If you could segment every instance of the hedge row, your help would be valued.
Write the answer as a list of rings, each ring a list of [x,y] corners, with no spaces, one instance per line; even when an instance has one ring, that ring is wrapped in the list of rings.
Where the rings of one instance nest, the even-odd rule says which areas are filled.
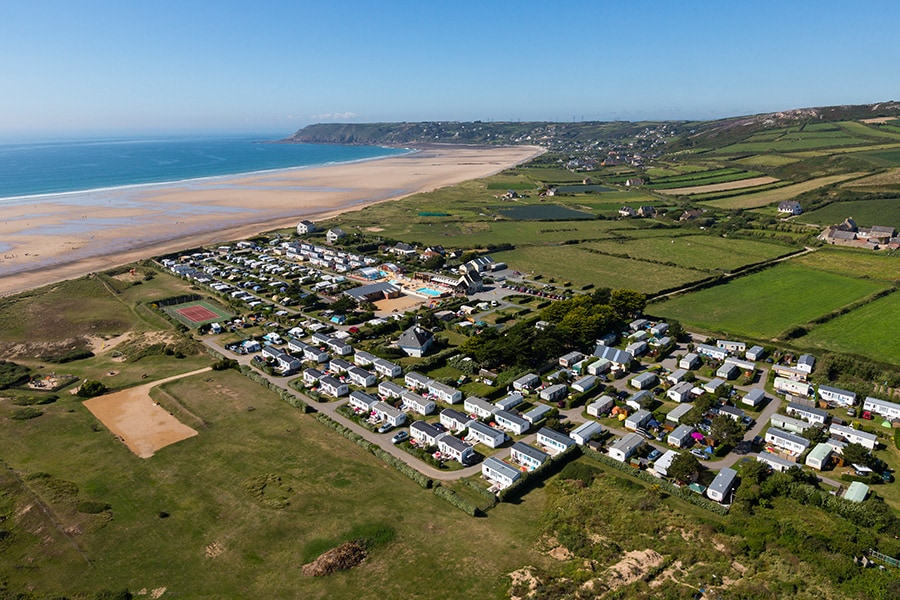
[[[305,413],[313,411],[309,405],[300,398],[289,391],[274,384],[250,367],[243,364],[240,368],[241,373],[256,382],[277,393],[282,400]]]
[[[485,500],[485,509],[489,509],[496,505],[497,498],[494,494],[477,482],[467,478],[461,480],[461,482],[472,489]]]
[[[433,487],[434,481],[409,465],[384,450],[377,445],[370,442],[358,434],[323,413],[316,414],[316,419],[325,424],[344,436],[367,450],[375,456],[405,475],[417,483],[423,488],[427,489]]]
[[[435,482],[433,492],[436,496],[446,501],[457,508],[458,508],[470,516],[477,516],[482,513],[477,506],[451,489],[443,486],[439,482]]]
[[[728,511],[728,507],[706,499],[686,487],[679,487],[666,480],[655,477],[647,472],[618,461],[604,454],[590,448],[584,447],[582,451],[584,455],[601,463],[638,478],[657,487],[662,491],[691,503],[695,505],[720,515],[725,515]]]
[[[503,502],[511,501],[518,498],[531,489],[537,484],[548,478],[556,473],[570,461],[580,456],[579,446],[573,445],[563,452],[557,455],[552,457],[534,470],[523,474],[518,480],[508,487],[498,492],[497,497],[498,501]]]

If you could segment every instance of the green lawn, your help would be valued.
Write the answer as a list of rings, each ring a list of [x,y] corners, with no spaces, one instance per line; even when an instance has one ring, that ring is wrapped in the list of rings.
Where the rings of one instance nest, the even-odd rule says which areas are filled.
[[[900,323],[900,294],[894,293],[838,317],[822,325],[816,326],[805,336],[797,341],[801,344],[807,344],[815,348],[835,349],[839,348],[843,351],[869,357],[900,366],[900,338],[897,334],[896,324]]]
[[[704,235],[687,235],[689,236],[671,237],[664,236],[638,239],[624,239],[590,242],[585,246],[607,253],[619,255],[627,255],[629,258],[674,264],[680,267],[710,271],[729,271],[739,267],[777,257],[792,252],[791,248],[751,240],[729,239]]]
[[[166,392],[205,423],[198,435],[161,450],[150,459],[137,458],[103,428],[92,430],[97,420],[71,396],[45,408],[46,414],[29,421],[9,421],[7,405],[0,404],[3,459],[22,477],[41,472],[76,485],[76,498],[111,504],[112,519],[105,523],[88,520],[46,489],[33,484],[63,528],[80,522],[85,531],[64,538],[39,512],[3,525],[13,531],[0,554],[0,576],[13,590],[31,588],[43,595],[70,595],[102,589],[166,589],[166,596],[222,598],[302,597],[307,598],[429,598],[438,596],[496,597],[503,588],[505,574],[521,565],[545,560],[532,549],[543,493],[530,493],[523,506],[502,505],[491,511],[489,519],[471,519],[342,437],[294,409],[233,370],[184,379],[166,386]],[[374,549],[363,565],[351,571],[320,578],[302,577],[300,566],[313,549],[347,534],[352,528],[393,527],[397,537],[385,547]],[[243,487],[250,479],[267,476],[271,483],[263,492],[288,500],[284,509],[268,508]],[[10,514],[33,502],[26,493],[15,494],[15,485],[4,479],[4,502],[16,498]]]
[[[884,283],[861,280],[791,264],[782,264],[758,273],[735,279],[731,282],[651,305],[647,312],[661,317],[676,319],[687,325],[713,332],[719,332],[759,339],[769,339],[777,336],[793,326],[802,324],[884,288]]]

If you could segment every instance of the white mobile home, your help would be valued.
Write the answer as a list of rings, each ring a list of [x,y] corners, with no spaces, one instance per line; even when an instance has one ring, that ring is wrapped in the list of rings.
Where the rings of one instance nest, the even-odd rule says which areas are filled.
[[[377,382],[377,377],[372,373],[359,367],[353,366],[348,371],[348,376],[353,384],[362,387],[368,387],[375,386]]]
[[[717,360],[724,360],[727,356],[727,352],[723,349],[705,344],[697,344],[695,347],[695,352],[701,355],[704,355]]]
[[[465,411],[469,414],[481,419],[489,418],[499,409],[492,403],[483,398],[475,396],[470,396],[465,399],[463,406]]]
[[[811,424],[796,418],[775,413],[770,418],[770,424],[775,427],[783,430],[795,433],[801,433],[811,426]]]
[[[737,471],[728,467],[723,467],[707,489],[706,493],[709,498],[718,502],[729,502],[737,480]]]
[[[593,438],[601,434],[603,429],[601,425],[594,421],[588,421],[578,427],[570,433],[570,437],[579,445],[585,445]]]
[[[786,408],[786,412],[790,415],[800,418],[812,424],[824,424],[829,417],[828,413],[824,410],[793,402],[789,402]]]
[[[407,387],[414,390],[427,389],[432,380],[424,375],[410,370],[404,377],[404,382]]]
[[[533,408],[522,415],[524,419],[533,425],[541,420],[549,413],[553,410],[550,406],[537,402]]]
[[[673,401],[679,403],[691,401],[692,395],[693,385],[685,380],[672,386],[666,393],[667,397]]]
[[[557,401],[563,399],[568,395],[568,387],[564,384],[554,384],[540,391],[538,396],[543,400],[548,402]]]
[[[537,443],[542,446],[548,449],[551,455],[554,455],[564,451],[577,443],[571,437],[548,428],[544,427],[537,431]]]
[[[433,380],[430,380],[427,388],[429,393],[436,397],[440,401],[450,404],[455,404],[461,402],[463,398],[462,392],[460,390]]]
[[[428,447],[432,447],[437,445],[438,438],[445,433],[432,425],[424,421],[414,421],[410,427],[410,437],[419,444]]]
[[[762,403],[766,398],[764,390],[759,388],[754,388],[744,396],[742,400],[742,403],[751,407],[755,407]]]
[[[347,395],[349,390],[347,384],[331,376],[324,376],[319,381],[319,391],[324,394],[336,398]]]
[[[774,427],[770,427],[765,434],[765,441],[795,454],[801,454],[809,445],[809,441],[797,435],[778,429]]]
[[[653,372],[645,372],[629,380],[630,385],[635,388],[641,390],[652,388],[654,386],[658,383],[658,377]]]
[[[492,448],[496,448],[503,444],[507,439],[507,435],[503,431],[489,426],[479,421],[471,421],[468,426],[468,433],[466,440],[474,444],[480,443]]]
[[[466,415],[452,409],[445,409],[441,411],[439,420],[441,424],[449,430],[455,432],[461,432],[467,428],[472,419]]]
[[[522,417],[510,412],[499,410],[494,415],[494,419],[497,424],[504,429],[510,431],[516,435],[520,435],[528,431],[531,425],[531,423]]]
[[[833,452],[832,447],[826,443],[819,443],[809,452],[806,458],[805,465],[817,470],[823,470],[828,464]]]
[[[625,419],[624,426],[625,428],[633,431],[643,427],[652,419],[652,412],[642,409],[637,411]]]
[[[677,448],[685,448],[690,446],[693,441],[692,435],[695,431],[694,427],[682,423],[667,436],[667,442],[668,444]]]
[[[495,484],[501,490],[507,488],[520,478],[521,472],[516,468],[495,457],[488,457],[482,464],[482,476],[489,481]]]
[[[504,398],[496,402],[495,405],[498,410],[508,411],[523,402],[524,398],[520,392],[511,392]]]
[[[700,366],[700,359],[697,353],[692,353],[687,354],[679,360],[678,367],[682,369],[689,370],[695,369]]]
[[[428,415],[436,410],[436,406],[435,402],[409,390],[405,390],[401,396],[403,409],[422,415]]]
[[[384,381],[378,384],[378,393],[385,398],[401,398],[403,394],[409,391],[405,388],[391,381]]]
[[[604,395],[599,398],[586,407],[587,413],[592,416],[597,417],[607,414],[615,404],[615,400],[612,396]]]
[[[407,419],[406,414],[400,410],[384,402],[380,401],[372,406],[372,411],[376,417],[392,426],[397,427],[405,423]]]
[[[541,381],[539,376],[533,373],[529,373],[524,375],[513,381],[513,390],[520,391],[532,389],[540,385]]]
[[[798,465],[794,462],[780,456],[766,451],[762,451],[757,456],[757,461],[765,463],[775,471],[781,472]]]
[[[849,442],[859,444],[870,450],[874,450],[877,444],[877,436],[874,434],[857,430],[843,425],[831,424],[829,431],[830,434],[845,439]]]
[[[522,442],[515,442],[511,448],[511,459],[515,462],[525,467],[529,470],[533,470],[538,467],[551,457],[544,452]]]
[[[818,390],[818,394],[820,399],[828,403],[843,406],[853,406],[856,402],[856,393],[841,389],[823,385],[819,385]]]
[[[778,392],[807,397],[811,394],[812,388],[808,383],[782,377],[776,377],[774,381],[774,387]]]
[[[644,438],[634,432],[626,435],[618,440],[609,448],[608,453],[610,457],[621,462],[625,462],[634,454],[636,450],[644,444]]]
[[[369,394],[359,391],[352,391],[349,396],[349,405],[354,409],[360,412],[367,414],[371,412],[374,405],[379,402],[379,399]]]
[[[867,397],[864,402],[863,406],[863,410],[873,412],[891,420],[900,418],[900,404],[887,401],[872,397]]]
[[[474,457],[474,451],[471,445],[449,434],[444,434],[438,438],[438,449],[443,458],[448,458],[456,461],[464,465],[469,464]]]

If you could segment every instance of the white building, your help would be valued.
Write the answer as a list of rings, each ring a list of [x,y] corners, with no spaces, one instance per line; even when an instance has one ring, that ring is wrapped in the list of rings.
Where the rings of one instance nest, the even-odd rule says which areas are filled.
[[[615,404],[615,400],[612,396],[604,395],[599,398],[587,406],[587,413],[592,416],[599,417],[608,414]]]
[[[592,439],[602,433],[603,429],[601,425],[594,421],[588,421],[578,427],[570,433],[570,437],[579,445],[585,445]]]
[[[435,402],[409,390],[405,390],[401,396],[404,409],[421,415],[428,415],[432,413],[436,410],[436,406]]]
[[[521,435],[528,431],[531,425],[531,423],[522,417],[507,411],[498,410],[494,415],[494,419],[497,424],[504,429],[509,431],[516,435]]]
[[[831,404],[836,404],[842,406],[853,406],[856,402],[856,394],[853,392],[841,389],[823,385],[819,385],[818,390],[818,394],[821,400]]]
[[[632,433],[626,435],[618,440],[609,448],[608,453],[610,457],[621,462],[626,462],[635,452],[639,448],[644,444],[644,438],[637,433]]]
[[[809,441],[797,435],[778,429],[774,427],[770,427],[765,434],[765,441],[778,447],[796,454],[801,454],[809,445]]]
[[[522,442],[515,442],[511,448],[511,459],[515,462],[525,467],[529,470],[533,470],[551,458],[548,454],[540,450]]]
[[[475,396],[468,396],[465,400],[463,405],[464,409],[468,414],[477,416],[477,418],[484,419],[491,417],[498,409],[494,404],[483,398]]]
[[[864,402],[863,406],[863,410],[873,412],[891,420],[900,418],[900,404],[887,401],[872,397],[867,397]]]
[[[507,439],[507,435],[502,431],[496,428],[491,427],[479,421],[471,421],[468,426],[468,434],[466,438],[469,442],[476,444],[480,443],[491,448],[496,448],[503,444]]]
[[[728,503],[731,499],[732,494],[737,481],[737,471],[728,467],[723,467],[714,479],[706,491],[707,496],[712,500],[722,503]]]
[[[774,381],[774,386],[776,391],[793,395],[807,397],[811,394],[812,388],[808,383],[802,381],[798,381],[781,377],[776,377]]]
[[[846,440],[851,443],[856,443],[861,445],[870,450],[874,450],[877,445],[877,436],[874,434],[857,430],[847,426],[835,424],[830,424],[829,433],[833,436],[838,436]]]
[[[537,443],[546,448],[553,455],[560,453],[577,443],[571,437],[548,428],[542,427],[537,433]]]
[[[520,478],[521,471],[497,458],[492,456],[487,458],[482,464],[482,476],[501,490],[507,488]]]

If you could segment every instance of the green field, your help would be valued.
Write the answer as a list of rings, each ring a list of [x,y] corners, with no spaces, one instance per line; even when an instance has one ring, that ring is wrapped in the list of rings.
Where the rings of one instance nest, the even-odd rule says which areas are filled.
[[[840,223],[848,217],[852,217],[858,226],[871,226],[876,225],[891,226],[900,228],[900,197],[896,198],[883,198],[860,201],[848,201],[833,203],[808,213],[804,213],[800,218],[801,221],[823,225],[835,225]]]
[[[713,272],[716,271],[727,272],[742,266],[778,257],[791,252],[790,248],[751,240],[729,239],[704,235],[688,235],[677,237],[662,236],[653,238],[608,240],[587,243],[586,247],[610,254],[623,255],[633,259],[675,264],[679,267]]]
[[[647,312],[665,318],[673,318],[685,324],[712,332],[719,332],[759,339],[774,338],[794,326],[803,324],[884,288],[884,283],[857,279],[792,264],[783,264],[757,273],[735,279],[731,282],[650,305]]]
[[[758,155],[750,156],[733,161],[733,162],[752,167],[775,167],[787,165],[797,162],[801,159],[792,156],[773,154],[760,154]]]
[[[835,349],[872,358],[896,365],[900,365],[900,338],[896,326],[900,321],[900,294],[893,293],[811,329],[807,335],[799,339],[797,343],[815,348]]]
[[[544,247],[524,247],[513,250],[494,253],[494,259],[506,262],[511,268],[527,273],[543,274],[546,280],[553,278],[559,282],[568,281],[577,286],[593,284],[599,287],[624,288],[649,293],[653,293],[705,278],[709,275],[698,271],[593,253],[588,248],[575,245]]]
[[[825,246],[814,252],[792,259],[792,264],[800,264],[816,269],[853,277],[882,281],[886,283],[891,283],[900,279],[900,261],[894,256],[879,252],[830,246]]]
[[[711,206],[723,209],[734,209],[755,208],[790,199],[804,193],[861,175],[861,173],[826,176],[796,184],[756,193],[750,193],[720,200],[715,200],[705,203]]]
[[[538,205],[502,206],[487,207],[490,209],[498,212],[509,219],[516,220],[552,220],[556,221],[573,220],[591,220],[596,217],[591,214],[578,211],[565,207],[553,204],[542,204]]]

